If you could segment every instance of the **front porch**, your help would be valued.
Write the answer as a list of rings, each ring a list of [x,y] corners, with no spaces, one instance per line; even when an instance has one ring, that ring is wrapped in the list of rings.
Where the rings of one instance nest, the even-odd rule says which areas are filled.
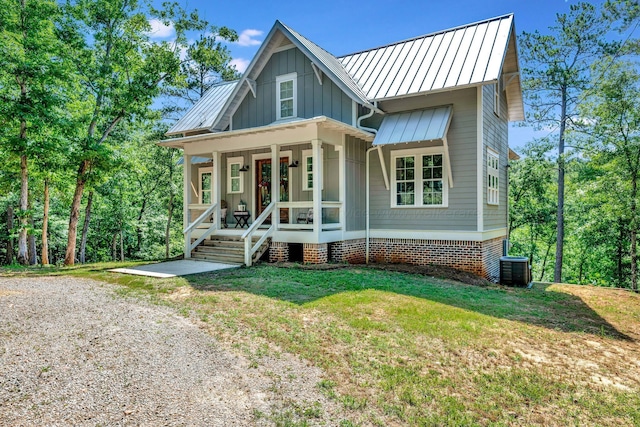
[[[317,245],[344,240],[347,229],[347,215],[345,138],[357,139],[363,145],[373,139],[373,135],[343,123],[324,117],[273,124],[269,126],[181,138],[181,146],[184,150],[184,216],[185,258],[191,258],[194,249],[208,238],[232,237],[245,242],[245,265],[251,265],[255,253],[265,242],[296,243]],[[236,218],[240,209],[247,211],[247,228],[241,227]]]

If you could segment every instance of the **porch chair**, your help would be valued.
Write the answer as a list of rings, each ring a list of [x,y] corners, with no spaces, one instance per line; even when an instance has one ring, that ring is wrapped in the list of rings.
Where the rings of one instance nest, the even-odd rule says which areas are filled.
[[[306,213],[302,212],[298,214],[297,219],[297,223],[300,224],[300,223],[311,224],[313,223],[313,208],[310,208]]]

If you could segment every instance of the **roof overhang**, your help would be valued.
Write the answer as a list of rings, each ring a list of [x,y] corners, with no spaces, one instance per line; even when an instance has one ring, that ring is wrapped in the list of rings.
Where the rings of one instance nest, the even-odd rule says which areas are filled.
[[[225,152],[268,147],[272,145],[287,145],[307,142],[316,139],[333,144],[342,144],[343,135],[349,135],[370,143],[375,138],[373,134],[325,116],[320,116],[309,119],[304,119],[282,122],[278,122],[265,126],[215,133],[171,139],[156,143],[161,146],[184,149],[188,154],[196,155],[216,151]]]
[[[452,105],[433,108],[384,115],[382,123],[374,140],[373,145],[384,145],[404,143],[432,141],[445,139],[452,117]]]
[[[452,105],[437,107],[385,115],[372,145],[380,147],[384,146],[420,142],[441,141],[444,149],[444,159],[447,167],[447,171],[449,186],[453,188],[453,178],[447,136],[452,117]]]

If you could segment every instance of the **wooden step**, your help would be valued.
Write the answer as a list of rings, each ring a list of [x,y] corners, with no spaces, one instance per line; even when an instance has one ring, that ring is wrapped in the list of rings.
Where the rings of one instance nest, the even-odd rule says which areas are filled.
[[[206,239],[195,248],[192,253],[192,258],[196,260],[234,264],[244,264],[244,241],[235,236],[215,236],[210,239]],[[254,261],[256,261],[268,250],[269,242],[267,241],[258,249],[254,255]],[[260,237],[253,239],[254,244]]]

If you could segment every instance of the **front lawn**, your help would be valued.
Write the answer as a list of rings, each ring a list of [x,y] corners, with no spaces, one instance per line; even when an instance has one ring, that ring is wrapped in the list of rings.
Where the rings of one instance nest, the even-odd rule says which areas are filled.
[[[640,425],[640,296],[625,291],[572,285],[534,286],[532,290],[471,286],[452,281],[412,274],[358,267],[318,270],[301,267],[261,266],[218,273],[195,275],[177,279],[152,279],[101,272],[100,266],[52,273],[86,275],[125,285],[124,293],[149,296],[158,302],[175,305],[186,314],[196,315],[214,335],[249,355],[258,364],[262,354],[276,355],[282,351],[294,353],[325,370],[328,377],[316,386],[342,404],[354,425]]]

